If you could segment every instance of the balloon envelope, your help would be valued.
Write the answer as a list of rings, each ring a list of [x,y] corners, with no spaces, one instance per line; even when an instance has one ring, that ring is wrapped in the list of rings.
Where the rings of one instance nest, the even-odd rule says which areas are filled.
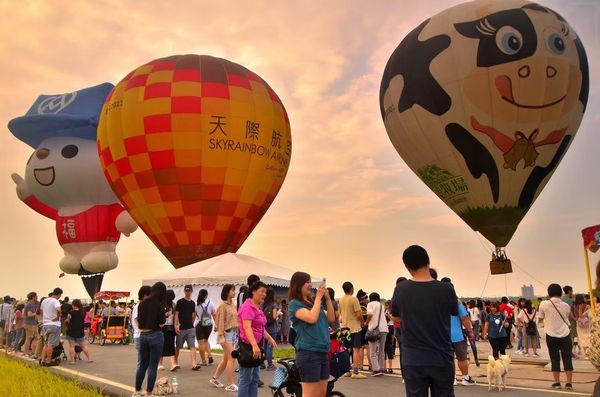
[[[224,59],[195,55],[180,55],[155,60],[132,71],[115,88],[105,103],[99,124],[98,147],[101,164],[114,191],[144,231],[176,268],[227,252],[235,252],[260,220],[280,189],[286,175],[291,154],[291,139],[289,121],[283,104],[266,82],[248,69]]]
[[[380,90],[380,107],[385,126],[393,145],[410,168],[455,212],[473,229],[480,232],[499,248],[507,245],[521,220],[546,184],[571,143],[581,122],[588,95],[588,67],[584,47],[571,26],[553,10],[522,0],[501,1],[478,0],[448,9],[428,19],[407,35],[391,56],[385,69]]]

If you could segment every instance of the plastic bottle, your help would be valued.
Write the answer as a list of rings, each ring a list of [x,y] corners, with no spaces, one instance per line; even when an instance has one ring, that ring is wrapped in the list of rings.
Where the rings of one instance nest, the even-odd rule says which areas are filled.
[[[174,375],[171,380],[172,381],[173,393],[174,394],[178,394],[178,381],[176,376]]]

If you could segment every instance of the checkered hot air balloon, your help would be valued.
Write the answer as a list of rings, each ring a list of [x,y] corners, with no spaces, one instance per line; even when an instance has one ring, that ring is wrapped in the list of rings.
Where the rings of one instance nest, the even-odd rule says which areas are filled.
[[[103,107],[98,130],[98,149],[101,164],[111,187],[132,216],[153,242],[176,268],[228,252],[236,252],[266,212],[281,187],[288,169],[292,147],[289,120],[285,108],[277,95],[265,81],[241,65],[219,58],[202,55],[177,55],[152,61],[132,71],[110,93]]]

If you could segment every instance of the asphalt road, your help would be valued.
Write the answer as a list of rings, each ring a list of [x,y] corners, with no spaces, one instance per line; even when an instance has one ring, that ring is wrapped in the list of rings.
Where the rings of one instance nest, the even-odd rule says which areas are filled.
[[[136,357],[135,349],[132,345],[126,346],[108,344],[104,346],[91,345],[94,363],[77,362],[76,366],[64,364],[59,367],[54,367],[50,369],[66,376],[77,378],[82,382],[89,383],[102,387],[113,394],[119,396],[130,396],[133,390],[133,386]],[[455,386],[455,392],[457,397],[496,395],[506,397],[517,397],[590,396],[591,386],[591,380],[584,383],[575,383],[576,390],[572,392],[548,390],[549,382],[535,383],[536,389],[525,386],[521,386],[514,388],[509,387],[500,394],[496,391],[488,391],[485,377],[476,374],[479,384],[474,386]],[[228,395],[237,396],[220,389],[214,388],[208,381],[214,372],[215,366],[204,367],[199,371],[190,371],[190,356],[189,352],[184,351],[180,360],[182,369],[176,372],[179,384],[180,397],[196,396],[201,395],[205,397],[223,397]],[[349,397],[368,396],[406,396],[400,375],[386,375],[382,377],[357,380],[342,378],[336,384],[335,390],[339,390]],[[271,381],[273,372],[261,371],[261,379],[268,385]],[[259,390],[259,397],[273,396],[268,386]],[[170,371],[159,371],[159,376],[173,376]],[[220,356],[215,356],[215,362],[219,360]],[[542,372],[540,368],[531,370]],[[587,394],[581,390],[588,390]],[[516,382],[512,385],[523,383]]]

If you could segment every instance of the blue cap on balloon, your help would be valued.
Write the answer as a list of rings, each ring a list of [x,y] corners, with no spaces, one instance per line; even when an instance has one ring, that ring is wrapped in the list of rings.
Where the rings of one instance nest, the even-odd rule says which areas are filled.
[[[54,95],[40,95],[25,115],[10,120],[8,127],[15,137],[36,149],[43,140],[52,137],[76,137],[85,139],[96,140],[97,128],[101,110],[106,98],[114,86],[110,83],[105,83],[69,93]]]

